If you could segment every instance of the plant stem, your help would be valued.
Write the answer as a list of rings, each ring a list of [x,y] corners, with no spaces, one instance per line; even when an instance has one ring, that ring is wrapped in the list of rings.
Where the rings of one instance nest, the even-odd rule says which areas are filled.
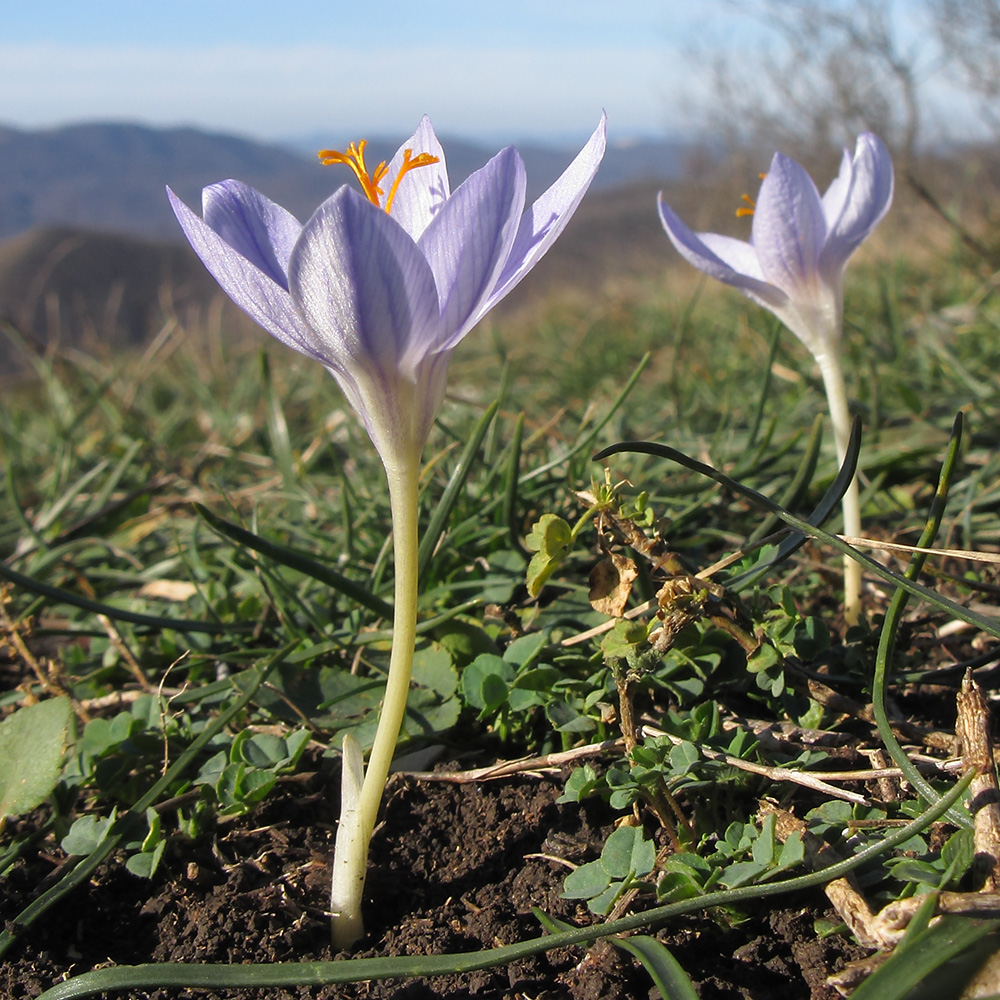
[[[844,378],[838,350],[815,355],[823,381],[834,431],[835,444],[838,462],[843,464],[851,432],[851,421]],[[845,554],[844,559],[844,615],[848,626],[857,625],[860,616],[862,575],[860,564]],[[861,537],[861,522],[858,478],[856,474],[842,499],[843,525],[844,534],[850,537]]]
[[[395,583],[392,645],[385,693],[374,740],[356,808],[344,815],[338,829],[331,906],[333,913],[332,929],[334,944],[339,948],[347,948],[364,934],[361,907],[369,845],[404,717],[410,682],[416,634],[418,586],[418,499],[419,453],[395,463],[386,463],[393,531]]]

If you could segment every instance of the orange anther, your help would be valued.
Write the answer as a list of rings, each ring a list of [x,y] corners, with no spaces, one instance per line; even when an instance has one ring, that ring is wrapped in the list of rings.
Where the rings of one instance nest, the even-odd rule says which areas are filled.
[[[341,164],[347,165],[354,173],[358,180],[366,197],[375,205],[389,212],[403,176],[412,169],[438,162],[439,158],[423,152],[413,157],[412,150],[406,149],[403,153],[403,162],[383,204],[384,190],[379,186],[389,170],[384,160],[369,174],[364,160],[364,153],[367,143],[364,139],[358,143],[351,143],[345,153],[334,150],[322,150],[317,154],[324,165]]]

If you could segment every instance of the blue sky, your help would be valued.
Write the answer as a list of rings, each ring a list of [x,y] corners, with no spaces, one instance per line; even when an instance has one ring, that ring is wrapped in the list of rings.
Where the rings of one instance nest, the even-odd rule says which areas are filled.
[[[429,113],[439,133],[485,140],[548,140],[558,143],[587,136],[606,107],[613,136],[661,135],[695,125],[685,99],[697,92],[699,77],[691,52],[697,46],[739,48],[753,45],[755,31],[723,0],[385,0],[381,3],[310,0],[173,0],[169,3],[116,0],[45,0],[19,4],[6,0],[0,24],[0,123],[31,129],[84,120],[133,120],[158,125],[186,124],[275,140],[327,133],[333,143],[364,135],[408,133],[422,114]]]

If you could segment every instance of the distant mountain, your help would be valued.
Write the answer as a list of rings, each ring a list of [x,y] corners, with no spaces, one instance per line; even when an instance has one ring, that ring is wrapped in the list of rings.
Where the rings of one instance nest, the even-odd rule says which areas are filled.
[[[33,131],[0,127],[0,240],[36,227],[66,226],[180,242],[180,232],[163,192],[167,183],[191,206],[199,205],[202,186],[232,176],[253,185],[304,221],[317,205],[350,178],[345,169],[320,166],[314,153],[188,128],[162,129],[122,123],[96,123]],[[641,180],[676,178],[686,153],[683,144],[646,142],[610,148],[594,185],[595,191]],[[530,200],[552,183],[577,151],[519,145],[527,167]],[[489,159],[497,150],[444,138],[450,178],[454,186]],[[405,137],[371,140],[368,155],[373,164],[393,154]]]

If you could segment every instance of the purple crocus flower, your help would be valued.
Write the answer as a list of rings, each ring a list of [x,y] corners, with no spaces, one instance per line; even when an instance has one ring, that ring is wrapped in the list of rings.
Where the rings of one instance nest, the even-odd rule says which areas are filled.
[[[168,192],[175,212],[192,246],[229,296],[278,340],[326,365],[365,424],[386,469],[392,513],[395,573],[392,646],[385,694],[367,769],[363,769],[359,745],[348,733],[343,742],[342,806],[334,859],[330,902],[335,946],[348,947],[364,933],[361,907],[368,847],[405,710],[416,634],[418,567],[418,491],[420,456],[443,397],[450,353],[485,313],[511,291],[551,246],[582,199],[603,157],[606,141],[605,117],[586,145],[554,185],[525,212],[525,168],[518,151],[508,146],[451,193],[443,151],[426,116],[392,161],[368,172],[362,142],[344,152],[321,151],[323,162],[349,165],[359,180],[363,195],[345,186],[324,202],[304,225],[254,189],[229,179],[203,191],[203,219]]]
[[[843,462],[850,433],[850,417],[841,362],[844,269],[850,257],[886,214],[893,198],[894,178],[890,154],[876,135],[865,132],[858,137],[853,158],[845,148],[838,176],[822,196],[805,170],[792,159],[776,152],[750,212],[753,217],[749,242],[715,233],[693,233],[664,201],[661,193],[658,204],[661,222],[678,252],[699,270],[734,287],[778,317],[813,354],[821,372],[831,414],[838,457]],[[845,618],[850,625],[857,622],[860,610],[860,565],[845,557]],[[862,534],[857,480],[844,496],[844,533],[852,537]]]
[[[782,153],[775,153],[753,208],[750,241],[712,233],[693,233],[659,195],[659,211],[662,224],[678,252],[700,271],[737,288],[754,301],[771,311],[818,357],[839,346],[842,324],[843,273],[848,260],[888,211],[893,195],[893,170],[889,152],[874,133],[859,135],[853,158],[845,149],[839,174],[822,197],[805,169]]]
[[[203,219],[196,215],[168,189],[171,204],[190,243],[227,294],[261,326],[283,343],[323,363],[334,375],[387,465],[422,449],[444,393],[448,361],[454,348],[485,313],[510,292],[540,259],[566,225],[594,177],[605,150],[605,118],[565,173],[525,212],[525,167],[517,150],[508,146],[452,192],[449,185],[444,152],[426,116],[392,161],[368,175],[363,158],[364,145],[326,159],[349,164],[361,180],[365,195],[344,186],[323,203],[305,224],[252,188],[235,180],[222,181],[203,190]]]

